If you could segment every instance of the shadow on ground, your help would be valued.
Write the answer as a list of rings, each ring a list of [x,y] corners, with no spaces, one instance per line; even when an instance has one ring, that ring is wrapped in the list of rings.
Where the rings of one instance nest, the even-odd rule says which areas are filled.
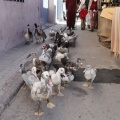
[[[110,69],[97,69],[97,75],[94,81],[94,83],[115,83],[120,84],[120,70],[116,69],[108,70]],[[74,72],[75,77],[74,81],[82,82],[85,81],[83,70],[84,71],[83,67],[82,69],[81,67],[78,71]]]

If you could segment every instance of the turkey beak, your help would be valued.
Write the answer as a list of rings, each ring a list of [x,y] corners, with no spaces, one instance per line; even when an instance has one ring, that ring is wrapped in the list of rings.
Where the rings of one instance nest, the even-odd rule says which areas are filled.
[[[62,79],[64,77],[66,76],[63,74],[61,74]]]
[[[72,68],[74,69],[72,70],[77,71],[77,68],[75,67]]]
[[[51,80],[51,75],[48,81],[48,83],[52,88],[53,84]]]
[[[22,71],[20,68],[19,70],[20,74]]]
[[[80,61],[80,65],[83,66],[83,63],[81,62]]]
[[[83,72],[84,74],[86,72],[86,68]]]
[[[49,77],[51,80],[51,75]]]
[[[69,60],[69,58],[70,57],[66,56],[67,60]]]

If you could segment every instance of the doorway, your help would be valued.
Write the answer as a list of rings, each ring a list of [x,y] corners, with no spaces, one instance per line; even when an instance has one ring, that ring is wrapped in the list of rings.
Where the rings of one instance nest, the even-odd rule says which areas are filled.
[[[67,3],[63,2],[63,0],[53,0],[57,2],[55,2],[56,10],[56,23],[61,24],[66,24],[66,4]],[[80,25],[80,20],[78,17],[78,21],[76,18],[76,25]]]
[[[40,20],[41,24],[49,23],[48,22],[48,0],[40,0]]]

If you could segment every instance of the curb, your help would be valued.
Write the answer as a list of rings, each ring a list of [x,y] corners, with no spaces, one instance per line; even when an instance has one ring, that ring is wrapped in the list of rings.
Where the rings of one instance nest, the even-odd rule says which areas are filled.
[[[23,84],[24,83],[22,79],[21,81],[21,76],[19,72],[17,72],[12,79],[12,81],[8,84],[5,86],[3,92],[4,90],[2,97],[0,99],[0,116],[1,114],[5,109],[6,108],[8,107],[11,101],[18,92]]]
[[[11,78],[11,82],[7,84],[4,88],[1,96],[0,97],[0,116],[4,110],[10,105],[10,103],[12,100],[16,95],[17,94],[24,83],[24,81],[22,80],[20,72],[16,72],[14,76]],[[63,32],[66,28],[67,27],[62,27],[58,29],[62,29]],[[26,63],[28,62],[24,63],[28,65],[25,67],[29,67],[31,63],[27,63],[29,64]],[[55,25],[53,25],[49,27],[46,27],[46,29],[50,28],[51,27]]]

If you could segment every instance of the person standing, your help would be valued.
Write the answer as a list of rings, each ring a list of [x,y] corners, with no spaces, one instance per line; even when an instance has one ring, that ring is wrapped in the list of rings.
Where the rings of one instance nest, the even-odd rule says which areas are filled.
[[[90,16],[90,31],[93,32],[94,30],[94,28],[97,22],[97,0],[90,0],[89,3],[88,8]]]
[[[65,20],[67,20],[66,15],[66,0],[61,1],[63,2],[63,20],[67,21]]]
[[[77,6],[79,5],[80,1],[81,0],[66,0],[66,6],[67,20],[67,25],[70,31],[72,28],[74,31],[75,27],[75,20],[76,16]]]
[[[79,6],[78,11],[79,11],[80,19],[81,19],[81,30],[85,30],[86,23],[87,23],[88,28],[91,28],[89,27],[90,25],[89,13],[88,13],[88,4],[89,4],[89,0],[81,0],[80,6]],[[85,22],[87,22],[85,23]]]
[[[82,8],[79,13],[79,14],[81,21],[81,30],[85,30],[86,15],[88,14],[88,11],[85,4],[83,4]]]

